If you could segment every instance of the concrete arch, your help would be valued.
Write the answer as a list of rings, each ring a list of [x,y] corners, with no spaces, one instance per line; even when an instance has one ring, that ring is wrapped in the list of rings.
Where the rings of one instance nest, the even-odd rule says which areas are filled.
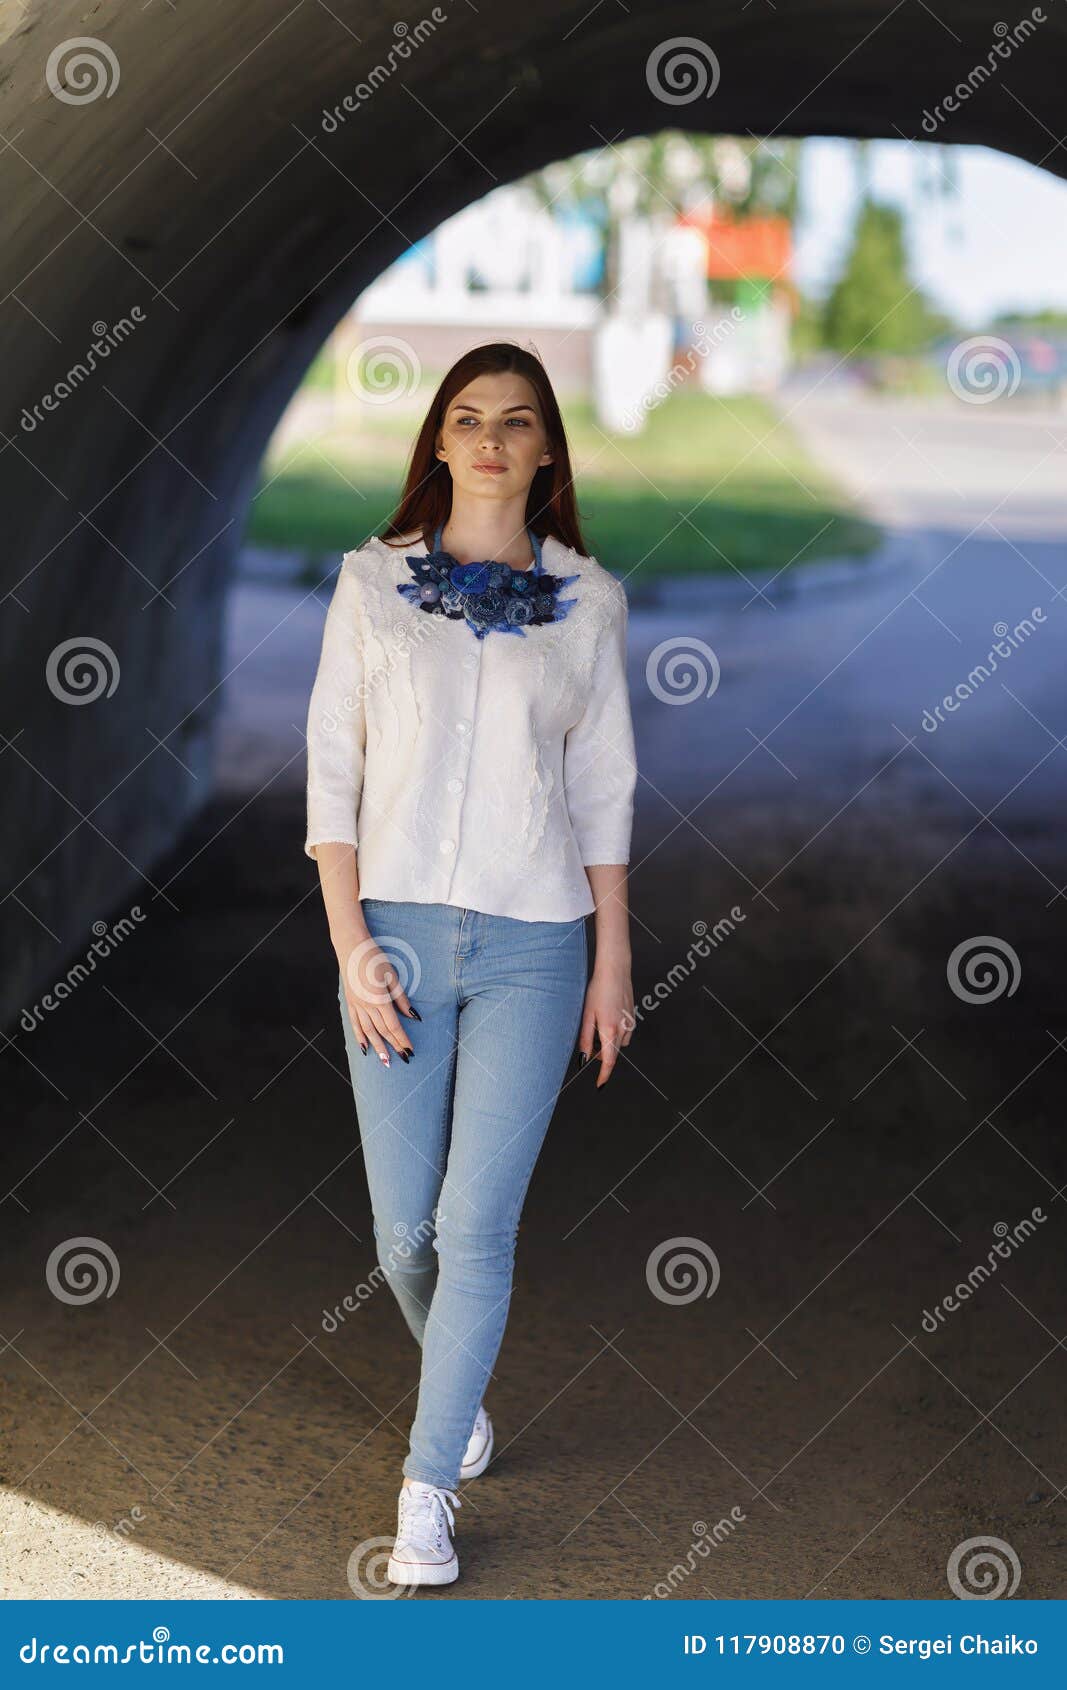
[[[220,694],[220,616],[226,577],[263,449],[303,370],[355,294],[415,239],[488,189],[553,159],[665,125],[751,134],[925,135],[921,120],[989,57],[996,13],[954,0],[937,9],[828,2],[807,12],[710,5],[541,5],[478,11],[449,3],[412,17],[409,8],[264,0],[241,7],[194,4],[108,10],[17,0],[0,15],[0,83],[3,87],[3,451],[4,848],[9,890],[2,918],[7,1013],[152,866],[206,793],[213,720]],[[1065,27],[1056,15],[962,99],[939,138],[987,143],[1063,173],[1057,55]],[[675,36],[707,42],[721,69],[713,96],[676,104],[656,96],[646,74],[650,53]],[[89,705],[61,700],[48,682],[49,655],[88,636],[107,645],[119,663],[115,690]],[[78,376],[98,333],[128,318],[134,325],[94,372]],[[79,72],[69,43],[88,34],[107,44],[85,49],[96,64]]]

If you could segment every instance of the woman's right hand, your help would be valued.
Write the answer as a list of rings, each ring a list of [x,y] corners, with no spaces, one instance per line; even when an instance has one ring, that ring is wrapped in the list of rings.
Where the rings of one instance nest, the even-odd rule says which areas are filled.
[[[397,1006],[404,1015],[415,1015],[392,962],[368,934],[336,949],[351,1024],[365,1053],[368,1042],[373,1045],[381,1061],[388,1067],[390,1062],[387,1046],[391,1046],[406,1063],[415,1051],[397,1013]]]

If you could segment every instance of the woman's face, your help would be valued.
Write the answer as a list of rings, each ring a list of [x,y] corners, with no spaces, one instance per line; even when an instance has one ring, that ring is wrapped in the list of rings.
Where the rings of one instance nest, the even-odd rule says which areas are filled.
[[[448,407],[436,441],[437,458],[448,463],[453,483],[471,496],[509,500],[527,492],[538,468],[554,461],[535,388],[525,377],[505,372],[481,374],[454,396]]]

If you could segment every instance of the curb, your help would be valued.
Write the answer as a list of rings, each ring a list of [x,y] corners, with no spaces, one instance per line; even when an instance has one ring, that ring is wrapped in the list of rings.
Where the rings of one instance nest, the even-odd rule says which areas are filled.
[[[892,531],[871,554],[851,554],[822,562],[789,566],[783,571],[765,570],[744,575],[684,576],[662,576],[626,589],[631,610],[690,610],[697,608],[731,608],[751,602],[776,606],[815,593],[855,587],[881,581],[889,575],[918,565],[927,548],[920,532],[904,529]]]

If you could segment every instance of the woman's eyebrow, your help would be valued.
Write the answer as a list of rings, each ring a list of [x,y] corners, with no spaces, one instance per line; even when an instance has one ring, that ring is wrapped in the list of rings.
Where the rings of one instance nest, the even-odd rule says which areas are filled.
[[[468,410],[481,414],[480,408],[467,402],[453,401],[453,408]],[[534,413],[534,407],[526,403],[521,403],[513,406],[505,408],[508,413],[520,410],[528,410]]]

